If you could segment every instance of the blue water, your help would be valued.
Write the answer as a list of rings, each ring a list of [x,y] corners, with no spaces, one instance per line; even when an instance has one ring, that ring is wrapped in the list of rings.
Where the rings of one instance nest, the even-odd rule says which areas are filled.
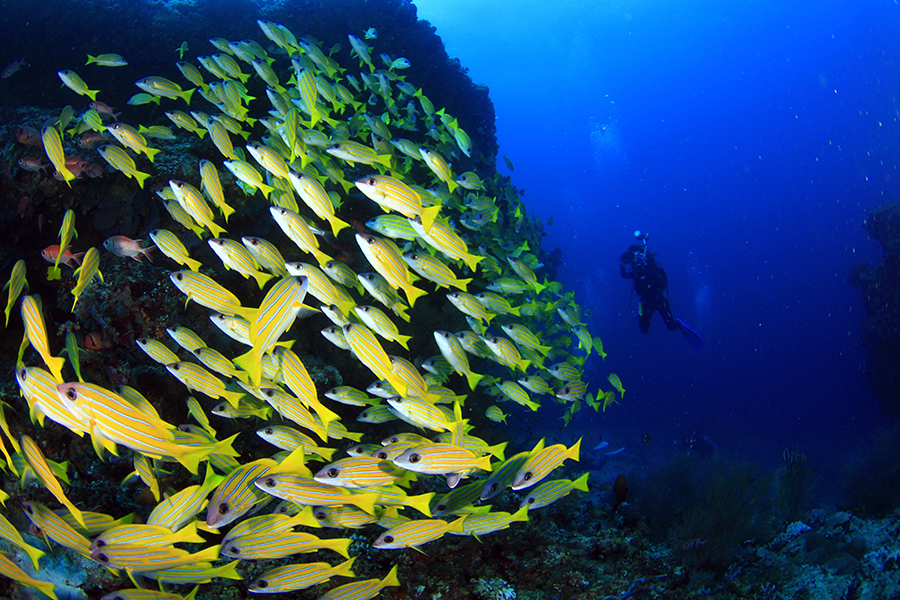
[[[591,359],[588,372],[607,389],[606,374],[618,373],[628,390],[623,403],[581,422],[585,434],[604,435],[633,448],[642,432],[674,447],[695,430],[723,448],[764,464],[776,463],[784,446],[797,443],[822,468],[846,456],[885,419],[864,378],[860,327],[864,316],[858,294],[848,283],[848,270],[857,261],[875,262],[881,252],[860,226],[871,208],[896,196],[898,129],[896,97],[900,7],[889,2],[618,2],[497,2],[418,0],[419,16],[434,23],[451,56],[458,56],[476,82],[488,84],[496,110],[500,152],[514,161],[513,183],[524,190],[529,213],[552,222],[544,248],[562,248],[561,280],[590,312],[592,332],[604,339],[608,360]],[[636,298],[629,301],[629,282],[619,277],[617,257],[632,242],[635,228],[650,234],[650,246],[669,275],[671,308],[704,336],[708,346],[697,352],[656,317],[647,336],[637,331]]]

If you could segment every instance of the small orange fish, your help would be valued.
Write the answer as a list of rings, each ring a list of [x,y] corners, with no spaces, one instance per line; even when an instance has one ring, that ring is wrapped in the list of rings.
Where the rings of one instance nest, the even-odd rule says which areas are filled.
[[[81,258],[84,254],[83,252],[74,254],[70,251],[71,246],[67,246],[60,259],[59,263],[68,265],[74,269],[73,261],[80,266],[81,263]],[[41,255],[47,262],[55,264],[60,251],[60,246],[56,244],[46,247],[41,253]]]
[[[42,163],[41,159],[37,157],[25,157],[18,160],[18,166],[24,170],[32,172],[40,171],[44,169],[49,165]]]
[[[145,248],[141,246],[142,239],[134,240],[125,236],[112,236],[104,241],[103,246],[114,255],[121,257],[130,257],[139,262],[143,262],[141,256],[146,257],[149,262],[153,262],[150,253],[156,246],[152,246]]]
[[[17,140],[20,143],[27,146],[33,146],[38,147],[42,146],[42,140],[40,131],[32,127],[26,126],[21,126],[16,129],[14,133]]]
[[[100,145],[108,142],[109,138],[103,134],[97,133],[89,133],[84,135],[79,139],[78,144],[79,147],[90,150],[94,150]]]
[[[117,116],[122,113],[115,113],[113,109],[105,103],[100,101],[94,101],[89,104],[89,108],[95,110],[101,115],[105,115],[111,118],[115,121],[118,121]]]
[[[83,346],[88,349],[98,351],[106,350],[114,347],[115,343],[109,339],[104,339],[102,331],[98,330],[85,335],[82,341]]]

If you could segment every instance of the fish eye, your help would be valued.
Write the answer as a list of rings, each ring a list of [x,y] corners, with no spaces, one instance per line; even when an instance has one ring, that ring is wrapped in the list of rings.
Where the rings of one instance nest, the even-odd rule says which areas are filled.
[[[536,498],[534,497],[529,497],[526,501],[529,505],[533,504],[536,500]]]
[[[419,454],[415,453],[409,456],[409,462],[413,464],[414,464],[419,462],[421,458]]]
[[[391,543],[394,541],[394,537],[389,535],[382,537],[382,541],[386,543]]]
[[[240,548],[232,546],[230,550],[231,550],[231,553],[237,555],[241,553]]]
[[[270,398],[274,396],[274,390],[270,389],[268,389],[263,392]]]
[[[491,485],[490,491],[493,492],[497,491],[497,490],[499,487],[500,486],[496,483],[495,483]]]
[[[70,388],[66,390],[66,397],[71,400],[75,400],[77,397],[77,393],[74,389]]]
[[[327,518],[327,514],[323,511],[320,511],[313,514],[317,520],[324,520]]]
[[[386,452],[382,451],[377,453],[376,458],[378,458],[382,460],[385,460],[387,457],[388,456]]]
[[[183,279],[183,274],[179,273],[177,274],[176,275],[176,279],[180,281]]]
[[[369,237],[365,240],[371,245],[375,243],[375,239],[373,237]]]
[[[256,246],[259,242],[257,238],[250,238],[249,240],[251,244],[252,245]]]
[[[97,560],[99,560],[101,562],[106,563],[108,562],[108,558],[106,555],[101,553],[97,555]]]
[[[173,370],[177,370],[176,371],[180,369],[180,366],[177,364],[176,364],[172,366]]]
[[[223,502],[219,505],[218,510],[219,514],[225,515],[229,512],[229,508],[228,504]]]
[[[266,486],[270,488],[275,487],[276,484],[274,479],[271,478],[267,478],[264,482]]]
[[[340,143],[335,143],[332,147],[332,149],[340,149],[341,145]]]
[[[274,433],[272,429],[270,428],[266,428],[264,431],[265,434],[270,435]]]
[[[396,436],[394,437],[393,437],[389,440],[391,444],[394,444],[399,442],[400,441]]]
[[[329,477],[333,478],[338,476],[339,474],[339,470],[335,468],[332,468],[327,471],[328,478]]]
[[[261,579],[256,582],[256,587],[260,589],[264,589],[268,587],[268,582],[265,580]]]
[[[369,179],[367,183],[372,186],[376,185],[377,181],[374,177]]]
[[[523,480],[525,481],[529,481],[532,479],[533,475],[533,473],[532,472],[528,472],[524,475]]]
[[[96,545],[99,547],[102,547],[106,545],[106,543],[105,541],[101,539],[97,539],[96,541]]]
[[[19,370],[19,375],[22,380],[25,380],[27,377],[27,372],[25,368],[23,368]]]

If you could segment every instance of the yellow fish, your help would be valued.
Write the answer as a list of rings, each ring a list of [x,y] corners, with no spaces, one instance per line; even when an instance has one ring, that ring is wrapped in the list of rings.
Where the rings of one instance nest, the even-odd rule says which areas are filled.
[[[49,464],[34,440],[30,436],[24,435],[20,439],[20,443],[25,460],[40,482],[53,494],[56,499],[68,509],[82,527],[84,526],[84,520],[80,511],[66,496],[61,485],[52,472]]]
[[[383,276],[394,289],[403,289],[410,307],[414,306],[415,299],[428,293],[412,285],[408,266],[393,241],[386,238],[379,238],[363,233],[356,233],[356,240],[363,253],[377,272]]]
[[[25,329],[25,338],[40,355],[55,379],[62,381],[61,371],[65,362],[63,358],[52,356],[50,352],[46,328],[41,309],[40,303],[36,296],[23,296],[21,306],[21,314]]]
[[[26,276],[26,264],[24,259],[20,259],[14,265],[8,282],[3,288],[8,289],[8,302],[5,311],[6,320],[5,323],[8,327],[8,322],[11,311],[16,301],[24,288],[28,287]]]
[[[71,182],[76,176],[67,168],[65,163],[66,159],[60,135],[54,126],[47,126],[42,129],[41,134],[44,149],[47,156],[56,169],[62,176],[65,182],[71,187]]]

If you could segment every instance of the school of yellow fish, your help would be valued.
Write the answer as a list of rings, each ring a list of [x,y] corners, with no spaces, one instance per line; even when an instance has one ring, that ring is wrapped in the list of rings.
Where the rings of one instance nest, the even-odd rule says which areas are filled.
[[[363,39],[347,36],[359,68],[343,68],[309,36],[299,38],[279,23],[258,21],[270,50],[251,40],[211,39],[217,53],[176,63],[190,87],[156,75],[142,78],[131,104],[168,102],[167,117],[187,135],[208,136],[222,156],[201,161],[194,182],[172,180],[156,192],[176,223],[147,233],[160,252],[186,269],[170,273],[171,284],[189,300],[211,310],[211,321],[248,351],[229,359],[184,325],[169,330],[178,352],[161,340],[139,338],[137,345],[194,393],[221,403],[209,412],[191,395],[186,408],[197,424],[176,426],[161,419],[150,400],[126,385],[110,389],[82,380],[76,337],[70,333],[64,346],[76,380],[66,378],[64,358],[52,354],[39,297],[21,294],[27,286],[24,260],[15,264],[8,285],[6,321],[18,301],[25,331],[15,376],[36,426],[50,419],[80,437],[88,435],[98,456],[130,452],[136,477],[149,487],[158,503],[144,524],[134,524],[130,515],[109,515],[78,508],[65,492],[67,464],[48,460],[32,436],[11,437],[5,416],[0,441],[6,471],[46,487],[63,508],[58,511],[34,501],[21,503],[26,516],[49,544],[60,544],[107,568],[163,584],[201,584],[216,578],[241,579],[237,563],[328,550],[347,559],[338,565],[302,562],[272,569],[248,585],[251,594],[302,590],[338,577],[354,577],[349,537],[318,537],[308,531],[316,528],[356,529],[376,524],[386,529],[373,544],[378,549],[416,548],[445,534],[482,536],[528,519],[528,510],[544,507],[574,490],[587,491],[587,474],[575,480],[545,480],[566,459],[578,460],[580,445],[544,444],[506,459],[504,442],[493,446],[474,434],[461,388],[537,410],[544,395],[567,405],[566,424],[584,402],[604,410],[625,391],[617,375],[609,375],[613,390],[588,394],[581,367],[592,351],[605,358],[600,339],[590,335],[571,293],[541,278],[532,246],[540,241],[516,192],[476,150],[461,125],[400,74],[410,61],[381,54],[382,69]],[[76,118],[70,109],[41,132],[45,153],[67,186],[78,180],[67,168],[63,139],[87,132],[111,136],[96,150],[111,166],[142,186],[153,175],[139,170],[136,158],[152,163],[161,150],[147,141],[173,139],[172,129],[108,122],[112,112],[78,74],[68,69],[58,75],[73,92],[92,98],[91,109]],[[366,391],[341,385],[320,396],[288,333],[296,319],[324,317],[331,323],[321,334],[369,368],[375,381]],[[226,202],[220,177],[229,172],[252,201],[269,202],[271,217],[311,262],[286,263],[276,244],[247,234],[238,240],[223,237],[233,208]],[[461,332],[433,331],[435,356],[406,358],[389,353],[390,343],[408,349],[407,312],[423,294],[445,293],[447,302],[463,313],[470,328]],[[350,226],[340,218],[341,196],[358,190],[385,211],[354,236],[372,271],[358,273],[322,250],[320,238]],[[254,280],[264,294],[259,306],[247,306],[189,254],[181,238],[192,235],[205,238],[224,266]],[[270,456],[242,463],[233,437],[219,441],[209,413],[223,418],[278,417],[255,432],[279,451]],[[54,584],[41,580],[42,551],[29,545],[0,512],[0,537],[25,552],[35,570],[29,573],[8,557],[0,554],[0,573],[56,599]],[[354,445],[336,460],[337,447],[359,438],[327,404],[360,407],[360,422],[387,424],[381,443]],[[340,585],[320,598],[363,600],[399,583],[396,566],[385,577]],[[98,249],[90,248],[72,277],[74,302],[91,285],[101,285]],[[164,494],[157,475],[176,462],[203,479],[201,484]],[[49,278],[60,278],[59,264],[77,235],[72,211],[67,211]],[[516,513],[495,512],[485,502],[507,488],[526,492]],[[149,250],[130,239],[115,235],[103,244],[111,253],[140,260]],[[414,494],[417,477],[445,476],[448,492]],[[121,599],[182,598],[179,594],[134,588],[109,594]],[[128,64],[120,55],[102,54],[87,61],[107,68]],[[253,74],[263,81],[267,98],[252,98],[246,85]],[[192,96],[214,105],[214,115],[190,109]],[[492,404],[483,416],[499,423],[508,415]],[[490,374],[472,372],[469,355],[490,366]],[[484,179],[473,171],[454,173],[453,164],[480,165]],[[44,364],[25,366],[29,345]],[[406,432],[402,421],[433,437]],[[194,553],[179,544],[200,544]],[[214,546],[206,539],[226,533]]]

